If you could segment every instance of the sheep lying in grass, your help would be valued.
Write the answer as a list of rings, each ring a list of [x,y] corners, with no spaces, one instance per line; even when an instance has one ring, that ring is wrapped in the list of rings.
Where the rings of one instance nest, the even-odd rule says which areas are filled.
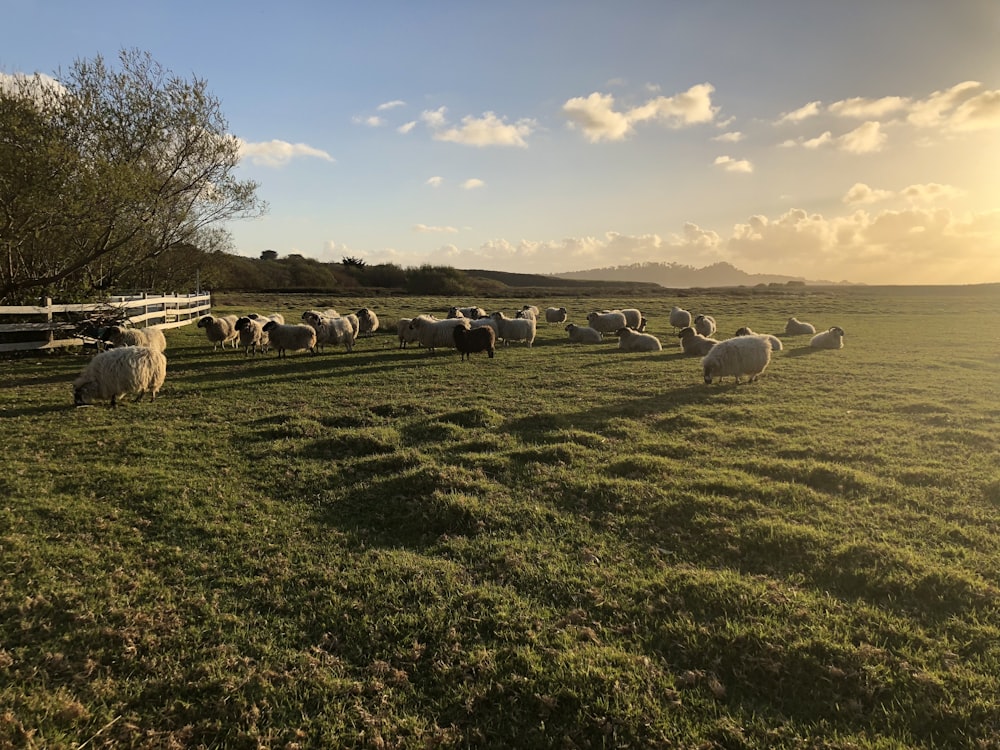
[[[112,408],[116,407],[120,396],[138,394],[136,401],[141,401],[146,392],[150,393],[150,400],[154,400],[165,379],[166,369],[166,359],[162,352],[145,346],[124,346],[99,353],[92,358],[74,382],[74,405],[79,406],[87,405],[94,399],[109,400]]]
[[[771,343],[772,351],[781,351],[783,348],[783,344],[779,338],[771,334],[758,334],[748,327],[745,326],[740,328],[735,332],[735,336],[761,336],[768,339]]]
[[[669,316],[669,321],[671,326],[676,329],[681,329],[692,325],[692,317],[690,312],[677,306],[673,306]]]
[[[208,340],[213,343],[213,351],[217,350],[220,345],[224,350],[227,343],[232,343],[234,349],[237,345],[237,333],[235,329],[235,324],[238,318],[234,315],[215,317],[211,315],[205,315],[198,320],[197,327],[205,329]]]
[[[475,329],[469,329],[460,325],[452,326],[453,336],[455,347],[459,352],[462,359],[471,359],[471,353],[487,352],[490,359],[494,358],[496,337],[494,330],[488,326],[482,326]]]
[[[826,331],[816,334],[810,341],[810,347],[821,349],[838,349],[843,348],[843,340],[845,333],[841,327],[837,326],[833,326]]]
[[[815,334],[816,332],[815,327],[809,323],[800,321],[793,316],[788,319],[785,326],[785,335],[798,335]]]
[[[565,327],[570,341],[576,343],[593,344],[603,342],[603,334],[595,329],[587,326],[580,326],[570,323]]]
[[[688,326],[681,329],[677,336],[680,340],[680,345],[685,354],[700,356],[704,356],[708,354],[715,345],[719,343],[716,339],[707,337],[697,333],[693,327]]]
[[[356,340],[358,320],[355,316],[355,323],[350,320],[350,316],[329,316],[312,310],[303,313],[303,321],[316,332],[316,344],[317,350],[321,351],[323,346],[343,344],[347,352],[353,351],[353,346]]]
[[[268,335],[269,345],[275,348],[279,358],[287,357],[287,351],[307,350],[312,354],[316,354],[317,336],[316,330],[312,326],[305,324],[282,324],[275,321],[268,321],[263,327],[263,332]]]
[[[508,318],[501,312],[494,312],[491,316],[496,325],[497,337],[503,340],[506,347],[513,342],[524,342],[531,348],[536,336],[537,326],[536,317]]]
[[[255,355],[259,352],[264,353],[267,349],[269,341],[269,335],[263,331],[266,319],[247,316],[238,319],[235,326],[238,333],[239,344],[245,350],[245,356]]]
[[[770,363],[771,347],[769,340],[759,336],[745,336],[725,340],[716,344],[702,360],[704,382],[709,385],[716,379],[722,380],[725,376],[733,376],[738,385],[745,375],[749,378],[748,382],[754,382]]]
[[[628,352],[645,352],[662,351],[661,341],[651,334],[638,332],[630,328],[626,327],[617,330],[616,333],[619,338],[619,349]]]
[[[706,337],[711,337],[716,333],[717,327],[713,316],[700,314],[694,317],[692,325],[696,332]]]
[[[359,322],[359,327],[358,336],[372,336],[379,327],[379,321],[375,312],[368,307],[358,310],[356,314]]]
[[[545,318],[547,323],[563,323],[567,320],[568,312],[566,307],[548,307],[545,311]]]
[[[424,347],[432,351],[437,348],[454,348],[454,335],[452,329],[457,326],[465,328],[470,328],[470,321],[463,317],[442,320],[438,320],[428,315],[421,315],[412,319],[410,326],[416,333],[417,341]]]
[[[620,329],[627,327],[627,320],[625,314],[620,311],[609,311],[599,312],[595,311],[587,314],[587,320],[590,327],[604,334],[614,333]]]
[[[133,346],[147,346],[162,353],[166,351],[166,338],[160,329],[151,327],[147,328],[132,328],[116,325],[107,329],[104,339],[114,347]]]

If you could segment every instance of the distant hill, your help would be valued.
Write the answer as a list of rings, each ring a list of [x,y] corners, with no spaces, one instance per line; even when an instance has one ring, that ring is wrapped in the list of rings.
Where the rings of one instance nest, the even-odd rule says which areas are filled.
[[[616,289],[624,289],[653,292],[660,289],[660,285],[651,282],[647,279],[630,279],[570,278],[566,275],[549,275],[516,273],[478,269],[461,271],[468,277],[484,279],[497,283],[505,287],[521,289],[531,288],[536,289],[565,289],[566,293],[586,291],[608,291]]]
[[[580,281],[634,281],[653,282],[667,288],[753,286],[764,284],[790,284],[830,285],[836,282],[816,280],[807,280],[803,277],[773,274],[750,274],[726,262],[720,262],[700,268],[673,262],[669,263],[647,262],[629,265],[553,274],[559,278]]]

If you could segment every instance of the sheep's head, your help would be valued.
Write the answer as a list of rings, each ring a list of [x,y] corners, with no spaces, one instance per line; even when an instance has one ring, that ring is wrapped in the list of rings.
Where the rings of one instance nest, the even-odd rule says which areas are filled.
[[[200,328],[204,328],[210,325],[215,321],[212,315],[207,315],[202,317],[198,320],[197,327]]]
[[[693,337],[697,334],[692,327],[688,326],[681,329],[677,335],[678,339],[685,339]]]
[[[262,326],[262,331],[269,332],[278,326],[278,322],[271,320]]]
[[[740,328],[735,332],[735,336],[739,337],[740,336],[754,335],[754,332],[748,327],[745,326]]]
[[[88,406],[96,390],[96,383],[92,380],[78,380],[74,384],[74,406]]]
[[[841,327],[837,326],[833,326],[828,330],[838,336],[843,337],[845,336],[845,332]]]
[[[619,337],[626,337],[633,333],[632,329],[627,327],[623,327],[618,329],[614,334]]]
[[[711,384],[716,373],[717,365],[714,361],[703,363],[703,375],[705,384]]]
[[[236,331],[241,331],[248,330],[250,327],[252,318],[248,316],[237,319],[235,326]]]

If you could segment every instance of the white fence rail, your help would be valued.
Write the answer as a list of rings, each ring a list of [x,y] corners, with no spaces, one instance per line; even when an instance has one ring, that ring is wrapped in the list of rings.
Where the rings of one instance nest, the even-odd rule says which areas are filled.
[[[0,306],[0,352],[26,350],[48,349],[85,344],[85,340],[74,335],[78,326],[69,317],[118,310],[123,311],[126,321],[137,327],[175,328],[195,321],[211,309],[210,293],[205,292],[188,294],[112,296],[105,302],[81,304],[53,304],[50,298],[45,298],[39,306]],[[15,334],[14,338],[25,338],[30,340],[3,342],[4,334]],[[13,317],[21,318],[18,322],[6,323],[1,321]]]

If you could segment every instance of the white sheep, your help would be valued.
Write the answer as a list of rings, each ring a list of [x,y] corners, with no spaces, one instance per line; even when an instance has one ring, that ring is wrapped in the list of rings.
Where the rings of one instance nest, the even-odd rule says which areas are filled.
[[[453,306],[449,311],[448,318],[465,317],[474,320],[487,317],[487,313],[482,307],[474,306],[461,307]]]
[[[166,349],[166,338],[160,329],[152,327],[144,328],[130,328],[116,325],[109,327],[105,333],[105,340],[115,347],[132,346],[147,346],[163,353]]]
[[[599,312],[595,311],[587,314],[587,320],[591,328],[599,331],[603,334],[614,333],[619,329],[627,327],[627,320],[624,313],[620,311],[607,311]]]
[[[491,316],[487,316],[468,321],[470,324],[470,329],[475,329],[481,327],[488,327],[492,328],[497,338],[499,338],[499,327],[496,320]]]
[[[548,307],[545,311],[545,318],[547,323],[562,323],[566,322],[568,315],[567,307]]]
[[[154,400],[165,379],[166,371],[166,359],[163,353],[147,346],[124,346],[96,354],[89,362],[74,382],[74,405],[79,406],[88,405],[92,399],[109,400],[112,408],[116,407],[119,396],[138,394],[136,401],[141,401],[146,392],[150,393],[150,400]]]
[[[616,311],[625,315],[627,327],[632,329],[638,332],[644,319],[639,309],[633,308],[624,308]]]
[[[264,324],[263,330],[268,336],[270,345],[276,349],[279,358],[287,357],[287,351],[308,350],[312,355],[316,353],[317,337],[316,331],[312,326],[305,324],[282,324],[272,320]]]
[[[706,337],[711,337],[716,333],[717,327],[714,317],[708,315],[700,314],[694,317],[692,324],[696,332]]]
[[[406,348],[407,344],[417,342],[417,331],[411,328],[410,325],[412,318],[401,318],[397,321],[396,328],[397,334],[399,341],[399,348]]]
[[[786,323],[784,331],[786,335],[798,335],[815,334],[816,332],[815,327],[809,323],[800,321],[794,317],[790,317]]]
[[[673,306],[669,316],[669,321],[671,326],[676,329],[681,329],[692,325],[692,317],[690,312],[677,306]]]
[[[587,326],[579,326],[570,322],[565,328],[568,334],[570,342],[587,344],[600,343],[603,341],[603,334],[595,329]]]
[[[735,336],[761,336],[768,339],[771,343],[772,351],[779,351],[783,350],[783,344],[779,338],[771,334],[758,334],[748,327],[745,326],[740,328],[735,332]]]
[[[715,378],[720,380],[727,376],[733,376],[739,385],[743,376],[749,377],[748,382],[754,382],[770,363],[771,353],[771,344],[767,338],[756,336],[744,336],[725,340],[716,344],[701,361],[705,384],[711,384]]]
[[[213,352],[220,346],[225,349],[227,343],[232,342],[233,348],[237,348],[237,332],[234,325],[238,319],[235,315],[222,316],[217,318],[211,315],[205,315],[198,320],[197,327],[205,329],[208,340],[213,343]]]
[[[245,356],[252,354],[263,353],[268,350],[269,336],[264,330],[266,318],[246,316],[238,319],[235,326],[238,333],[239,345],[244,348]]]
[[[375,312],[368,307],[358,310],[356,314],[359,322],[359,328],[358,335],[372,336],[379,327],[379,321]]]
[[[273,320],[279,323],[285,323],[284,316],[280,313],[275,312],[268,315],[263,315],[256,313],[250,313],[247,317],[256,320],[260,320],[262,325],[269,320]]]
[[[303,319],[316,333],[316,343],[317,350],[321,351],[323,346],[343,344],[347,352],[352,352],[357,334],[357,329],[352,323],[349,316],[326,316],[316,311],[308,311],[303,314]]]
[[[529,312],[533,318],[537,321],[540,316],[540,310],[537,306],[533,305],[524,305],[521,309],[520,313]],[[522,315],[517,315],[514,317],[527,317]]]
[[[410,326],[416,333],[417,340],[420,345],[432,351],[436,348],[455,348],[453,328],[459,326],[470,329],[470,321],[464,317],[438,320],[428,315],[420,315],[412,319]]]
[[[840,326],[834,326],[825,331],[817,334],[810,339],[810,347],[821,349],[838,349],[843,348],[843,339],[846,333]]]
[[[620,329],[616,332],[619,338],[619,349],[628,352],[646,352],[661,351],[662,347],[661,343],[657,337],[647,333],[641,333],[630,328],[626,327]]]
[[[688,326],[681,329],[678,335],[680,342],[680,346],[685,354],[700,356],[705,356],[715,345],[719,343],[716,339],[704,336],[696,331],[693,327]]]
[[[537,326],[536,317],[508,318],[501,312],[494,312],[491,316],[496,325],[497,338],[503,339],[505,347],[512,342],[524,341],[531,348],[536,336]]]

